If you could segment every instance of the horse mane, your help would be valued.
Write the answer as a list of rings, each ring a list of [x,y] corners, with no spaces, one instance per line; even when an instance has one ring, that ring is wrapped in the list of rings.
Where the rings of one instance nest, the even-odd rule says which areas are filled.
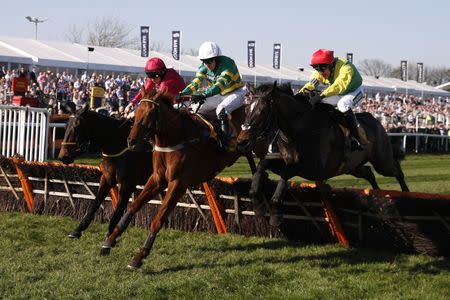
[[[259,85],[256,89],[258,92],[265,93],[269,92],[275,89],[280,91],[290,96],[294,96],[294,94],[290,82],[279,84],[281,85],[277,85],[275,81],[275,84],[271,83],[266,83]]]

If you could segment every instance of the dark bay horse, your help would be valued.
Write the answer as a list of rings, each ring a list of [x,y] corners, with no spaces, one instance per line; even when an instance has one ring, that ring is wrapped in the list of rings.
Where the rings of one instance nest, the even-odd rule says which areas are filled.
[[[94,142],[101,148],[102,154],[102,159],[100,167],[102,173],[97,194],[94,201],[90,205],[88,211],[78,226],[69,235],[70,238],[77,238],[81,237],[82,231],[86,230],[94,218],[97,211],[112,187],[118,186],[118,199],[117,206],[110,220],[108,234],[111,234],[127,206],[131,193],[135,191],[137,184],[144,184],[152,172],[152,155],[149,143],[147,151],[142,151],[136,152],[128,151],[127,143],[127,139],[131,129],[132,122],[128,120],[121,120],[106,116],[89,110],[87,105],[71,116],[67,124],[64,138],[60,152],[58,157],[63,163],[68,164],[73,162],[79,148],[84,144],[90,141]]]
[[[154,241],[158,233],[179,199],[186,191],[189,186],[198,184],[210,180],[224,168],[233,164],[241,154],[235,150],[224,152],[219,152],[216,145],[208,136],[207,128],[196,115],[184,110],[174,109],[169,99],[163,96],[150,98],[146,94],[136,109],[135,114],[135,122],[129,136],[129,149],[134,149],[139,145],[138,141],[150,136],[154,137],[153,172],[140,195],[131,204],[111,235],[107,237],[103,245],[103,249],[109,249],[117,238],[126,229],[135,213],[148,201],[167,187],[167,190],[158,213],[151,222],[149,235],[140,251],[129,264],[129,268],[137,268],[142,265],[142,261],[150,252]],[[245,116],[245,112],[243,107],[233,112],[232,122],[235,129],[239,130]],[[252,154],[247,152],[246,156],[250,163],[254,164]]]
[[[337,123],[339,112],[327,104],[318,104],[313,109],[306,96],[298,94],[294,96],[291,89],[281,89],[275,84],[260,85],[257,89],[250,89],[250,102],[243,128],[238,138],[238,148],[242,151],[248,151],[252,149],[256,138],[271,136],[278,131],[279,135],[278,142],[281,158],[267,159],[261,161],[253,178],[250,192],[257,203],[260,199],[262,186],[261,182],[267,177],[265,170],[269,169],[281,176],[271,202],[280,203],[286,190],[286,181],[296,175],[320,183],[332,177],[342,174],[350,174],[356,177],[366,179],[374,189],[380,189],[370,166],[365,166],[365,162],[370,162],[377,172],[385,176],[395,177],[401,186],[402,191],[408,191],[400,164],[401,152],[400,147],[393,147],[387,133],[378,120],[368,113],[357,114],[358,119],[365,130],[369,142],[365,147],[364,151],[350,152],[349,139],[345,137],[344,131]]]

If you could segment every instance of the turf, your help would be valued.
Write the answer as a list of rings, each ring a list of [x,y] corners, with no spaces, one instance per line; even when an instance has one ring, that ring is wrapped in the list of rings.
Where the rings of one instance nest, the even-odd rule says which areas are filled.
[[[129,228],[109,257],[99,256],[99,249],[107,225],[94,224],[79,240],[71,240],[66,237],[67,232],[75,225],[75,221],[65,217],[38,216],[18,213],[0,213],[1,223],[0,295],[4,299],[160,299],[253,299],[257,298],[278,299],[447,299],[450,294],[450,263],[448,259],[414,255],[396,255],[391,253],[361,249],[346,250],[336,245],[319,246],[296,244],[276,239],[250,238],[234,235],[221,236],[204,233],[187,233],[171,230],[162,230],[155,243],[153,251],[140,270],[130,270],[125,267],[146,237],[146,232],[138,228]]]

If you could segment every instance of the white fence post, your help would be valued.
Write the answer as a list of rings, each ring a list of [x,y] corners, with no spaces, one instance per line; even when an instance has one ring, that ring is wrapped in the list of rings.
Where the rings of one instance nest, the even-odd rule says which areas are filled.
[[[45,109],[34,108],[28,107],[21,107],[0,105],[0,130],[1,154],[8,157],[17,154],[24,156],[25,160],[34,161],[45,161],[47,158],[48,142],[47,138],[48,136],[49,112]]]

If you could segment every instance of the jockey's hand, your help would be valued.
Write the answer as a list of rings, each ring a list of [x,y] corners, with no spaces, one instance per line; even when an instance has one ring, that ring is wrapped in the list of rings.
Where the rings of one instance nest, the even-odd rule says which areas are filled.
[[[191,100],[191,102],[195,104],[200,103],[204,103],[206,100],[206,96],[202,94],[198,94],[200,95],[192,95]]]
[[[317,94],[313,96],[309,99],[309,101],[313,107],[318,103],[320,103],[321,102],[324,97],[325,99],[325,97],[319,94]]]
[[[127,114],[129,113],[134,106],[131,102],[130,104],[128,104],[125,108],[124,113]]]

